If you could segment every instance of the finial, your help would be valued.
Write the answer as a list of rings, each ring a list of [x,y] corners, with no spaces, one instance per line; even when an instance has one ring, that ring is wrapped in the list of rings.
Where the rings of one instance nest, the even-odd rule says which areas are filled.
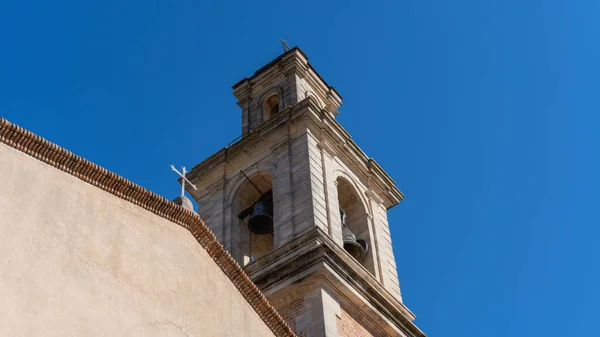
[[[286,52],[290,50],[290,47],[288,45],[286,40],[282,39],[281,38],[282,47],[283,45],[284,52]]]
[[[187,182],[193,189],[197,191],[197,187],[186,178],[186,174],[187,172],[185,167],[182,167],[182,173],[179,172],[174,166],[175,165],[170,165],[171,169],[179,175],[182,179],[182,183],[181,196],[184,196],[185,190],[185,183]]]

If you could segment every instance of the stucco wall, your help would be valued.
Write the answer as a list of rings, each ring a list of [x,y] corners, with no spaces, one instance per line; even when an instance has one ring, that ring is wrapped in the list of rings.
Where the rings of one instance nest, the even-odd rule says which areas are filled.
[[[187,230],[162,218],[0,143],[0,336],[273,336],[273,334],[239,292]]]

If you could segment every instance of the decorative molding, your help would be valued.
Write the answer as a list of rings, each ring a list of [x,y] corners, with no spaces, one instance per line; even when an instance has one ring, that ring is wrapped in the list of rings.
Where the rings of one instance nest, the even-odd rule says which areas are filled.
[[[206,251],[276,336],[284,336],[295,337],[296,335],[262,293],[232,257],[216,239],[214,235],[197,213],[187,210],[160,196],[61,147],[39,136],[0,117],[0,142],[18,150],[116,196],[128,201],[189,230],[199,243]]]
[[[322,135],[324,134],[321,134],[321,139],[317,145],[318,147],[319,148],[326,152],[331,158],[332,159],[336,158],[338,155],[338,151],[332,146],[330,142],[323,140],[324,137]]]
[[[315,227],[297,236],[294,240],[271,251],[252,264],[245,266],[245,270],[266,294],[272,295],[294,283],[299,283],[305,280],[312,283],[309,279],[323,276],[330,280],[343,280],[345,286],[333,286],[332,289],[336,289],[341,292],[359,294],[352,302],[360,306],[367,304],[374,306],[375,310],[369,311],[372,316],[382,316],[380,327],[385,329],[386,324],[404,332],[405,336],[412,337],[427,337],[413,322],[416,316],[363,266],[349,255],[341,246],[335,243],[329,235],[320,228]]]

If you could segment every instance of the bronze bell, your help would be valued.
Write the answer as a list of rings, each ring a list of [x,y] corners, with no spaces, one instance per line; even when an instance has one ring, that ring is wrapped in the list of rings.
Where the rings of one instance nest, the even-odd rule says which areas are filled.
[[[269,212],[267,207],[263,201],[259,200],[254,206],[253,213],[248,222],[248,227],[250,231],[256,234],[268,234],[273,233],[273,219]]]
[[[368,245],[366,241],[361,239],[357,239],[354,233],[350,230],[346,224],[346,215],[344,211],[340,207],[340,213],[342,221],[342,232],[343,246],[346,251],[354,258],[358,261],[362,263],[368,251]]]

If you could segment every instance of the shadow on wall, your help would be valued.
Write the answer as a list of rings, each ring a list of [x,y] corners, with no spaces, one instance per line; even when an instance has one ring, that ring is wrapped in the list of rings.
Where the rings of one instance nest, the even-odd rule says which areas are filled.
[[[248,177],[249,180],[244,181],[235,193],[233,198],[232,217],[232,255],[240,265],[244,266],[258,259],[263,256],[274,248],[274,234],[272,230],[263,230],[264,234],[259,234],[250,230],[248,224],[254,218],[258,224],[253,225],[254,229],[263,229],[267,227],[260,227],[264,223],[260,218],[264,220],[270,217],[272,222],[273,209],[272,190],[272,178],[270,174],[266,172],[260,172]]]

